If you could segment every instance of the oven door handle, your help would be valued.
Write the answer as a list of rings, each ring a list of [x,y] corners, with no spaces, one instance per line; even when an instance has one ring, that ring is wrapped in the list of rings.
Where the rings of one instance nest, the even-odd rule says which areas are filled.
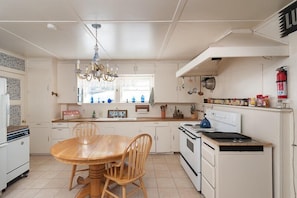
[[[191,133],[186,131],[180,131],[186,135],[190,138],[194,140],[198,138]]]

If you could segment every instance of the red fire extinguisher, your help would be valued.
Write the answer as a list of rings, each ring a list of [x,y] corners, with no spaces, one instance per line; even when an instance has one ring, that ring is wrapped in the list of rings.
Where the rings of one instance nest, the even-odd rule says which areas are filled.
[[[277,95],[278,99],[286,99],[288,97],[287,88],[287,69],[286,71],[285,67],[279,67],[281,68],[277,68],[276,71],[278,71],[277,74],[276,78],[277,88]]]

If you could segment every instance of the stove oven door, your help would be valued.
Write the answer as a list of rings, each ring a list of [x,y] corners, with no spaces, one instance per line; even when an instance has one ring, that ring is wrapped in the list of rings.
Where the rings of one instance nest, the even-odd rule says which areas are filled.
[[[191,169],[194,173],[196,175],[201,172],[201,165],[200,167],[201,161],[201,138],[199,137],[197,137],[190,133],[186,131],[182,131],[181,129],[180,134],[180,152],[183,158],[190,167]]]
[[[11,181],[29,170],[29,155],[30,157],[29,149],[30,141],[29,136],[24,136],[24,137],[17,139],[11,140],[13,141],[8,142],[7,151],[8,158],[7,159],[7,183]],[[10,157],[13,156],[15,157]]]

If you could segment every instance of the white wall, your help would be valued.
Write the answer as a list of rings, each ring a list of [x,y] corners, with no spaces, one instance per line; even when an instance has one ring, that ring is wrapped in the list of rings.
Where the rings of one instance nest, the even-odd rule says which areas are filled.
[[[213,108],[238,112],[242,113],[242,132],[255,138],[273,143],[274,183],[274,198],[291,198],[296,197],[294,193],[294,184],[297,185],[297,176],[296,172],[297,164],[297,156],[296,151],[297,147],[292,146],[296,141],[297,134],[295,130],[295,124],[297,120],[295,116],[297,107],[296,101],[297,97],[297,93],[296,89],[297,85],[297,33],[292,33],[289,37],[290,56],[285,58],[283,57],[266,57],[244,58],[235,58],[223,59],[219,64],[219,74],[216,78],[216,87],[214,91],[204,90],[205,97],[220,98],[247,98],[254,97],[258,94],[268,95],[272,106],[276,107],[277,100],[276,89],[276,68],[283,66],[288,66],[288,100],[290,109],[284,111],[271,109],[271,111],[267,109],[243,107],[233,107],[214,105],[200,105],[200,109]]]
[[[256,97],[257,94],[268,95],[273,106],[276,106],[277,99],[276,96],[276,68],[286,65],[288,65],[288,58],[278,57],[254,57],[252,58],[230,58],[223,60],[219,63],[219,67],[218,76],[216,76],[216,88],[212,92],[205,90],[206,96],[216,98],[247,98]]]

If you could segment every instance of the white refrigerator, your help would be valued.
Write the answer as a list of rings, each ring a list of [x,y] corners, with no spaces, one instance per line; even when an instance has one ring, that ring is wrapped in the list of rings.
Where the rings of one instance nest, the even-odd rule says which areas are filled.
[[[6,178],[7,162],[6,164],[7,158],[7,127],[9,124],[9,96],[7,93],[7,84],[6,79],[2,78],[0,78],[0,195],[1,195],[3,188],[4,190],[7,186]]]

